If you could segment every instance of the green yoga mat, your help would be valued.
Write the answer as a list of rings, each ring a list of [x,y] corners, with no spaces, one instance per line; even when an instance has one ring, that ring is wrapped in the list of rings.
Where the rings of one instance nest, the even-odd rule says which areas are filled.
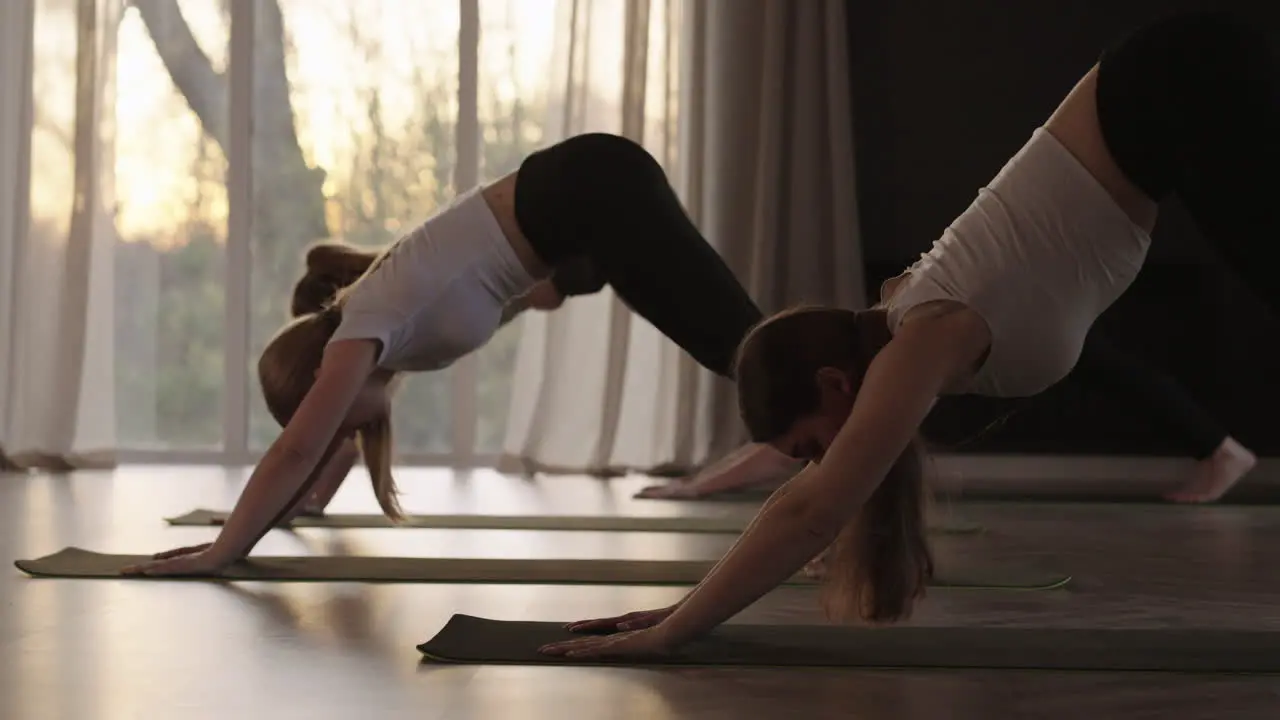
[[[546,530],[569,531],[619,531],[738,534],[750,523],[750,517],[658,517],[559,515],[475,515],[471,514],[409,515],[402,524],[397,525],[381,514],[329,514],[322,516],[298,516],[289,525],[295,528],[397,528]],[[224,524],[229,513],[201,508],[177,517],[165,518],[173,526],[216,526]],[[939,534],[976,534],[985,531],[980,524],[957,521],[948,521],[929,528],[931,532]]]
[[[832,667],[1014,669],[1228,673],[1280,673],[1280,632],[1191,629],[1134,630],[952,627],[895,627],[868,629],[834,626],[726,625],[670,656],[654,660],[595,660],[584,664],[768,667]],[[551,665],[585,663],[537,653],[542,644],[578,637],[563,629],[563,623],[500,621],[456,614],[435,637],[417,647],[426,660],[446,663]]]
[[[696,585],[714,565],[714,561],[680,561],[559,559],[409,558],[346,556],[256,556],[231,566],[217,577],[224,580],[443,583],[531,583],[554,584],[683,585]],[[147,560],[148,556],[102,554],[70,546],[54,554],[37,559],[15,561],[16,567],[32,576],[91,579],[167,579],[120,576],[120,569]],[[953,567],[939,572],[932,586],[962,589],[1019,590],[1035,591],[1061,588],[1069,582],[1069,576],[1039,570]],[[797,575],[789,584],[814,584],[810,579]]]

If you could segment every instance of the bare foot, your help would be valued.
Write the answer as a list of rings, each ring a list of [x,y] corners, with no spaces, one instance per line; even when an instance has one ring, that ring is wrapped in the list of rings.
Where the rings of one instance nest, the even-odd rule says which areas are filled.
[[[1209,503],[1219,499],[1256,465],[1257,459],[1253,453],[1232,438],[1227,438],[1211,456],[1197,463],[1191,480],[1179,490],[1165,495],[1165,499],[1173,502],[1186,503]]]
[[[671,484],[644,488],[634,497],[643,498],[680,498],[703,497],[755,488],[777,488],[800,470],[800,463],[765,445],[749,444],[738,449],[689,478]]]

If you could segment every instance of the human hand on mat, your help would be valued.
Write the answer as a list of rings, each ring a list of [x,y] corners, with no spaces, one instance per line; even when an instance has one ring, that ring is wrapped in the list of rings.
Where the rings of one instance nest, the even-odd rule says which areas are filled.
[[[678,604],[664,608],[652,610],[638,611],[608,618],[594,619],[579,621],[567,624],[564,628],[571,632],[587,634],[598,634],[622,632],[649,628],[658,625],[677,609]]]
[[[539,652],[546,655],[577,659],[613,657],[650,657],[670,654],[674,648],[660,628],[653,627],[610,635],[589,636],[545,645],[539,648]]]
[[[700,497],[702,493],[696,484],[686,481],[677,481],[668,484],[648,486],[636,493],[634,497],[645,499],[659,499],[692,498]]]
[[[153,560],[124,568],[121,572],[125,575],[169,576],[211,575],[219,572],[234,561],[234,558],[228,558],[223,554],[212,549],[212,542],[201,545],[185,547],[156,554]]]

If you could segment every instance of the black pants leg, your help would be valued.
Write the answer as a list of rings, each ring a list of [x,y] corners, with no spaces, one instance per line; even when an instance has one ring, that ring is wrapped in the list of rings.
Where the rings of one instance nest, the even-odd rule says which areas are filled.
[[[1114,345],[1105,335],[1095,328],[1088,336],[1077,365],[1067,377],[1066,382],[1100,389],[1109,396],[1127,402],[1144,413],[1154,424],[1161,426],[1181,443],[1193,458],[1204,459],[1211,455],[1228,436],[1228,432],[1207,410],[1200,406],[1174,378]]]
[[[1228,431],[1172,377],[1113,344],[1105,335],[1095,328],[1088,336],[1076,365],[1066,377],[1044,392],[1032,397],[1012,398],[981,398],[981,411],[996,419],[975,435],[953,445],[957,447],[970,443],[1003,423],[1007,419],[1040,403],[1053,403],[1064,394],[1082,389],[1093,389],[1135,408],[1173,437],[1188,455],[1198,460],[1208,458],[1229,435]],[[939,402],[940,408],[954,401],[945,395]]]
[[[1280,262],[1280,78],[1276,46],[1254,22],[1221,11],[1179,14],[1139,29],[1103,56],[1098,75],[1098,118],[1109,148],[1124,172],[1157,201],[1175,192],[1210,243],[1262,300],[1280,313],[1280,285],[1274,277]]]
[[[518,171],[515,203],[517,222],[545,263],[555,267],[582,267],[585,258],[589,270],[570,294],[583,294],[607,282],[625,303],[704,366],[722,376],[730,377],[737,347],[750,328],[762,319],[762,314],[735,276],[687,216],[659,163],[640,146],[621,137],[605,134],[578,135],[529,156]],[[567,275],[556,284],[566,284]]]

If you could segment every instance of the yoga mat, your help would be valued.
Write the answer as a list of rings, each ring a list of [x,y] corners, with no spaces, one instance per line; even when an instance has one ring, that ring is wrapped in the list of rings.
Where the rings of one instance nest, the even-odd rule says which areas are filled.
[[[1014,503],[1115,504],[1186,508],[1187,504],[1169,502],[1160,497],[1158,492],[1149,492],[1141,494],[1134,492],[1026,492],[967,490],[955,500],[979,503]],[[1280,489],[1265,486],[1261,488],[1235,488],[1225,496],[1206,506],[1280,506]]]
[[[775,492],[777,488],[753,488],[741,490],[733,490],[695,497],[665,498],[636,498],[642,500],[677,502],[762,502],[766,500]]]
[[[295,528],[397,528],[549,530],[574,531],[627,531],[737,534],[746,529],[751,517],[662,517],[555,515],[475,515],[471,514],[409,515],[403,524],[397,525],[381,514],[329,514],[324,516],[298,516],[288,526]],[[201,508],[177,517],[165,518],[173,526],[216,526],[224,524],[229,513]],[[939,534],[976,534],[985,531],[980,524],[957,521],[949,521],[930,527],[931,532]]]
[[[287,581],[506,583],[657,585],[697,585],[716,561],[676,561],[569,559],[406,558],[351,556],[257,556],[237,563],[222,572],[216,579],[229,580]],[[32,576],[91,579],[114,578],[148,580],[176,578],[121,577],[120,568],[147,561],[149,556],[102,554],[70,546],[54,554],[33,560],[17,560],[14,566]],[[1018,590],[1034,591],[1061,588],[1069,582],[1069,576],[1032,569],[1005,569],[976,567],[943,569],[937,576],[931,586],[961,589]],[[787,584],[810,585],[814,582],[798,574]]]
[[[896,627],[865,629],[838,626],[722,625],[706,638],[687,645],[672,656],[648,660],[570,660],[538,654],[538,646],[575,637],[558,622],[507,622],[456,614],[435,637],[417,647],[426,660],[451,663],[515,664],[674,665],[761,667],[847,667],[1009,669],[1264,673],[1280,673],[1280,632],[1191,629],[1134,630],[952,627]]]

